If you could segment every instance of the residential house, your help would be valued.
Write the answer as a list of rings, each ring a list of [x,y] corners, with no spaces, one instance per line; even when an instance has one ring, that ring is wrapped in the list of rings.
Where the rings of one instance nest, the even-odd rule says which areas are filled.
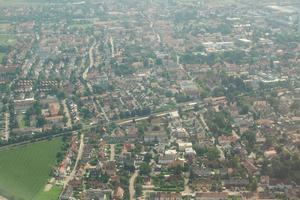
[[[106,161],[108,162],[104,162],[102,168],[102,169],[104,172],[105,173],[110,176],[112,176],[116,175],[116,165],[114,161]]]
[[[83,196],[85,200],[109,200],[111,199],[111,195],[112,191],[110,190],[94,189],[89,189],[85,191]]]
[[[223,180],[223,183],[224,187],[228,188],[235,187],[247,187],[249,185],[249,181],[248,179],[236,178],[233,178],[229,179]]]
[[[158,142],[160,143],[165,142],[169,139],[168,138],[167,134],[163,131],[159,130],[160,131],[148,131],[144,133],[144,141],[147,142]]]
[[[116,200],[123,200],[124,194],[124,189],[119,186],[119,187],[116,188],[113,193],[113,199]]]

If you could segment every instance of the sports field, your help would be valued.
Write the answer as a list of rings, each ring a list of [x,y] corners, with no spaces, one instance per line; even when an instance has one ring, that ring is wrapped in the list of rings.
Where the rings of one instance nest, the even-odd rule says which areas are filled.
[[[49,173],[56,162],[56,155],[60,150],[62,143],[62,138],[54,138],[56,139],[36,143],[27,145],[22,147],[18,147],[10,150],[6,150],[0,151],[0,195],[6,196],[10,199],[23,200],[30,200],[34,199],[36,195],[41,193],[49,178]]]

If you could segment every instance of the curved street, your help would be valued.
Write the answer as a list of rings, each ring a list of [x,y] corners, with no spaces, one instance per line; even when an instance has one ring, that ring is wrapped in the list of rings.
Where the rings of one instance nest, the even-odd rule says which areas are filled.
[[[79,147],[77,156],[75,164],[70,174],[68,175],[70,176],[66,176],[64,181],[63,182],[63,190],[65,189],[68,184],[74,177],[75,176],[77,167],[79,162],[82,157],[83,152],[84,148],[84,136],[85,135],[81,134],[80,142],[80,146]]]
[[[129,181],[129,186],[130,200],[134,200],[135,198],[135,186],[134,188],[135,184],[135,181],[138,175],[138,172],[140,171],[136,170],[135,171],[133,175],[132,175]]]

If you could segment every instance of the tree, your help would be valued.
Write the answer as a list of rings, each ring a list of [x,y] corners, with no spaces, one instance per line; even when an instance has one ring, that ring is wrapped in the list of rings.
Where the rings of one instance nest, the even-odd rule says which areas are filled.
[[[152,154],[148,153],[146,154],[145,154],[144,158],[144,162],[149,163],[150,162],[152,158]]]
[[[212,95],[213,97],[217,97],[224,96],[225,95],[225,91],[224,87],[220,86],[215,87],[212,91]]]
[[[253,148],[256,142],[256,133],[253,131],[247,130],[242,136],[242,140],[246,141],[246,142],[250,148]]]
[[[230,113],[227,112],[223,110],[219,112],[210,112],[209,114],[207,113],[208,122],[207,120],[208,126],[209,126],[211,131],[218,136],[223,134],[226,135],[231,135],[232,131],[232,126],[231,124],[233,120],[230,114]]]
[[[143,137],[145,132],[145,125],[143,124],[138,124],[138,133],[139,137]]]
[[[249,187],[249,189],[254,192],[257,190],[257,181],[255,177],[250,176],[249,179],[249,184],[250,182]]]
[[[157,58],[156,61],[156,65],[162,65],[163,63],[162,59],[161,58]]]
[[[134,67],[133,69],[133,67],[126,64],[119,65],[117,64],[115,65],[113,65],[113,69],[116,74],[117,75],[121,76],[122,75],[130,75],[134,73],[136,71]]]
[[[91,118],[93,114],[88,108],[83,107],[83,108],[80,109],[80,112],[84,119],[85,118],[88,119],[86,118]]]
[[[268,99],[270,104],[274,109],[277,113],[278,112],[279,106],[279,100],[278,99],[274,97],[271,97]]]
[[[221,191],[222,190],[222,186],[221,183],[217,182],[214,182],[211,187],[211,191]]]
[[[133,173],[135,171],[135,167],[133,162],[125,161],[124,164],[124,170],[129,171],[131,173]]]
[[[220,156],[220,151],[216,148],[218,147],[211,147],[207,148],[207,154],[206,154],[208,159],[211,160],[215,160],[219,158]]]
[[[143,65],[144,67],[148,67],[149,65],[149,61],[147,57],[145,60],[144,58]]]
[[[151,170],[151,168],[149,164],[147,163],[142,163],[140,166],[140,174],[143,175],[148,176],[150,174]]]
[[[239,113],[241,115],[243,115],[248,114],[249,110],[250,110],[248,105],[244,105],[246,104],[242,105],[240,110]]]
[[[176,175],[181,175],[181,174],[183,170],[183,166],[182,168],[179,164],[178,166],[171,168],[172,172]]]
[[[136,196],[139,197],[142,195],[142,191],[143,189],[142,184],[136,184],[135,188]]]
[[[210,53],[209,55],[208,53],[207,60],[207,64],[210,66],[212,66],[217,63],[217,59],[218,59],[216,54],[214,53]]]
[[[37,124],[36,122],[37,127],[43,127],[44,126],[46,122],[44,118],[45,117],[39,116],[37,118]]]
[[[68,121],[68,118],[65,116],[64,115],[63,120],[63,121],[65,125]]]
[[[108,182],[110,177],[108,177],[110,176],[105,173],[102,173],[100,177],[100,181],[104,183],[107,183]]]
[[[54,92],[57,97],[57,98],[61,100],[66,98],[66,95],[64,91],[57,89],[55,89]]]
[[[165,96],[169,98],[173,97],[173,95],[171,91],[167,91],[165,94]]]
[[[64,158],[64,153],[60,152],[59,151],[56,155],[57,163],[60,163]]]
[[[298,101],[296,101],[292,103],[290,107],[291,110],[294,111],[298,111],[300,108],[300,102]]]
[[[189,101],[191,99],[189,97],[182,93],[177,93],[176,92],[175,97],[177,103],[181,103]]]

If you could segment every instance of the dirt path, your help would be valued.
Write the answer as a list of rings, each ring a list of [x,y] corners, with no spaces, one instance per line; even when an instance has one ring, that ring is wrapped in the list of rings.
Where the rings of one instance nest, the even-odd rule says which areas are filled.
[[[138,175],[138,171],[136,169],[133,175],[132,175],[129,182],[129,186],[130,200],[134,200],[135,198],[135,186],[134,188],[135,183],[135,179],[136,179]]]
[[[52,184],[47,184],[44,188],[43,192],[44,191],[45,192],[49,192],[53,186]]]
[[[188,184],[189,180],[188,178],[184,178],[184,189],[183,193],[186,194],[188,194],[192,192],[192,191]]]
[[[8,200],[8,199],[2,196],[0,196],[0,200]]]

